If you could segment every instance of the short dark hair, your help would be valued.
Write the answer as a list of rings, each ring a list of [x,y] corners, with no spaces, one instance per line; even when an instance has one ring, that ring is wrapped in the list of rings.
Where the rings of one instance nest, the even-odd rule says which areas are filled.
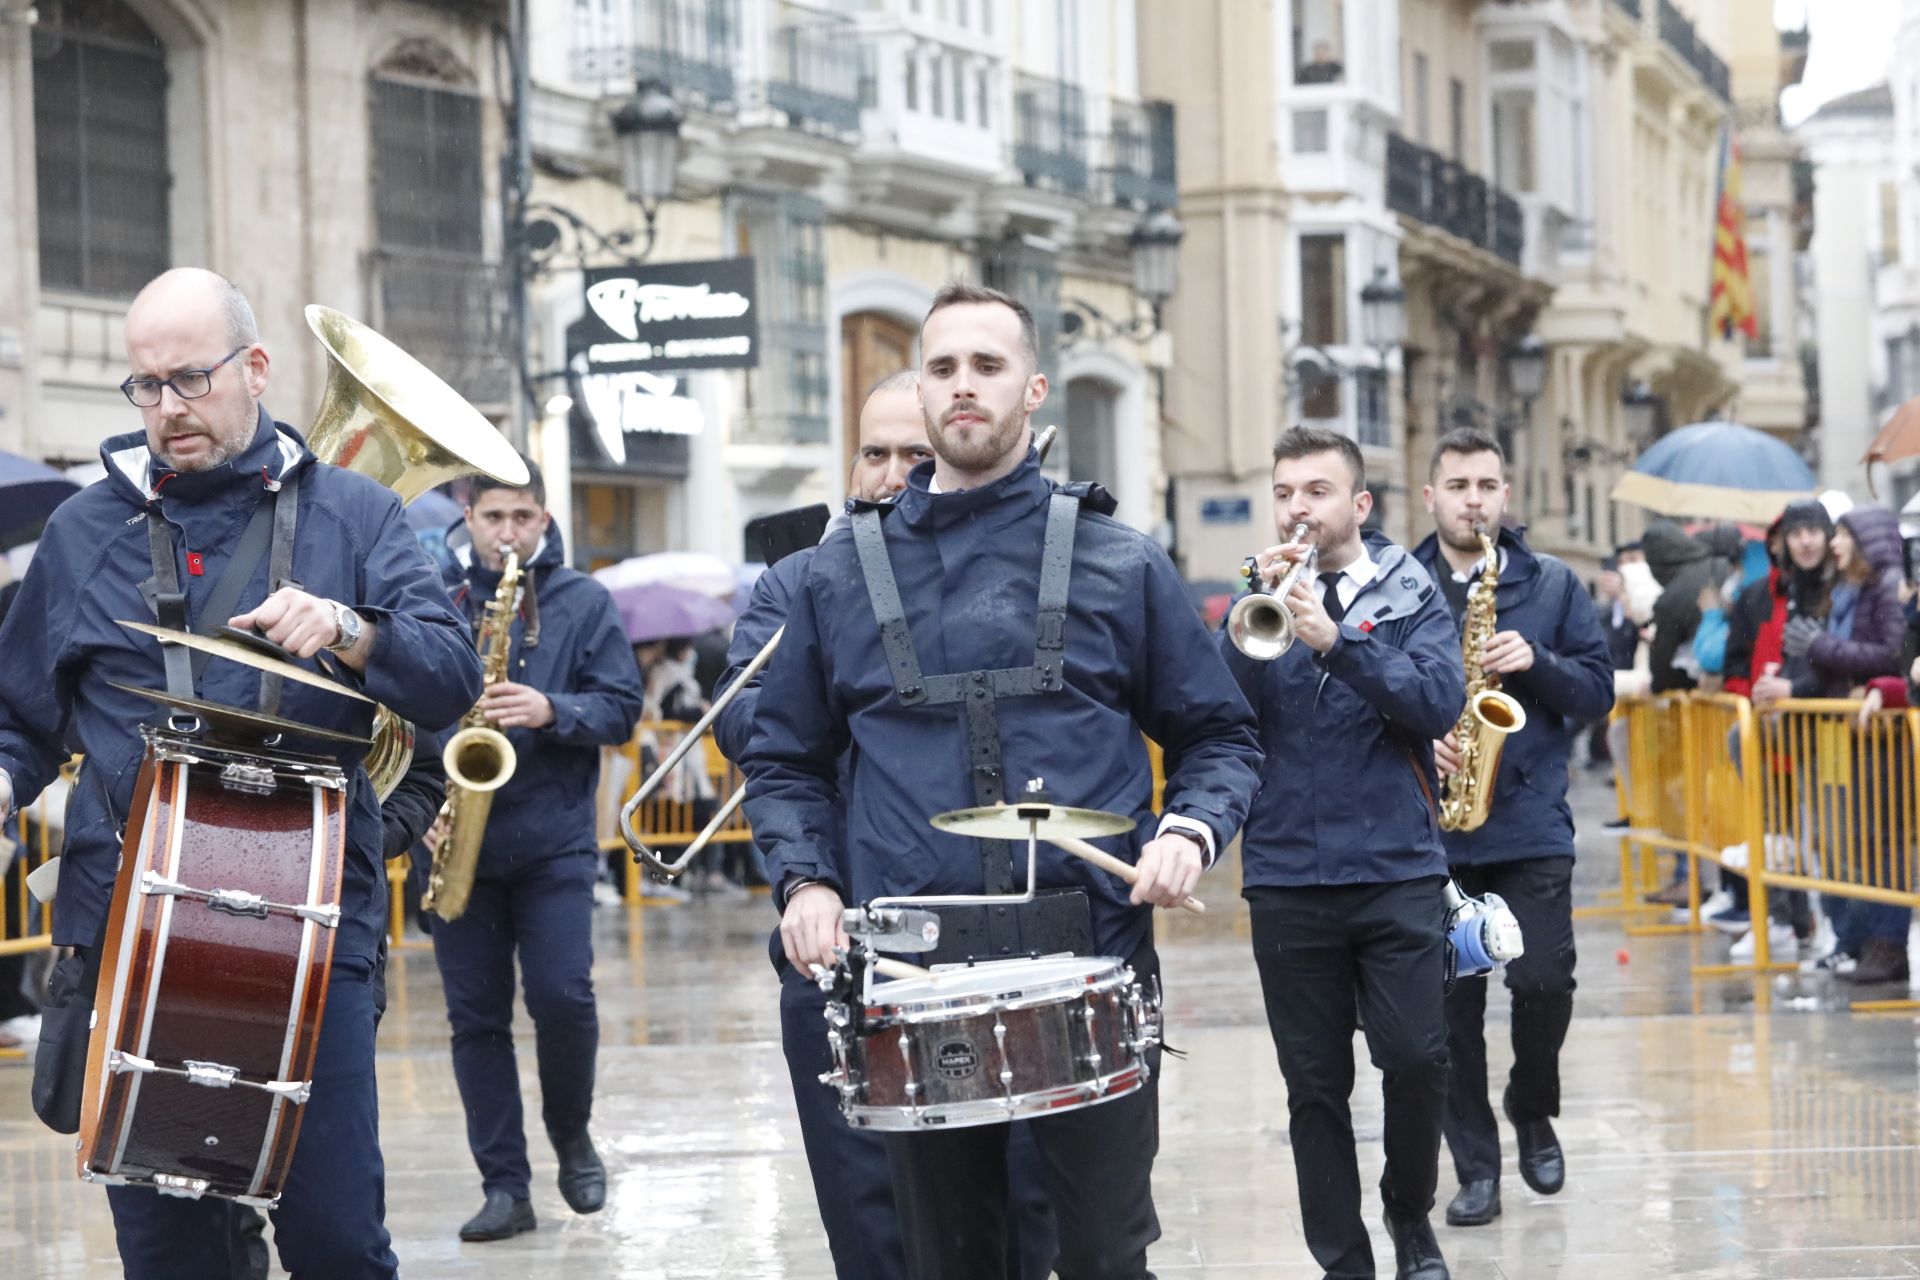
[[[1346,462],[1353,478],[1352,492],[1356,495],[1366,487],[1366,475],[1364,459],[1357,445],[1351,438],[1338,432],[1307,426],[1294,426],[1281,434],[1273,448],[1273,463],[1329,452],[1339,453]]]
[[[874,382],[866,393],[866,400],[882,392],[917,391],[919,384],[919,370],[912,368],[907,368],[885,375]]]
[[[483,493],[493,490],[516,490],[530,493],[537,505],[544,509],[546,496],[542,474],[537,464],[521,455],[528,472],[529,479],[526,484],[518,485],[508,483],[486,474],[476,474],[470,478],[468,489],[468,506],[476,504]]]
[[[1483,453],[1492,453],[1500,463],[1503,475],[1506,462],[1504,451],[1494,436],[1475,428],[1463,427],[1450,431],[1441,437],[1435,446],[1430,461],[1429,480],[1436,476],[1442,457],[1449,453],[1467,456]]]
[[[922,333],[927,321],[941,309],[958,305],[988,304],[1005,306],[1014,312],[1020,324],[1022,350],[1034,370],[1038,368],[1038,339],[1036,323],[1030,310],[1012,295],[996,289],[960,282],[949,282],[938,291],[922,322]]]

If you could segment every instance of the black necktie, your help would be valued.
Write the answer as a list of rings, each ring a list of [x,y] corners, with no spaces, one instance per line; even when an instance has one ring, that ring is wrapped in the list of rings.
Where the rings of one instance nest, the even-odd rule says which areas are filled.
[[[1341,601],[1338,589],[1338,585],[1344,571],[1326,571],[1318,575],[1324,589],[1323,606],[1330,619],[1337,624],[1345,617],[1346,605]]]

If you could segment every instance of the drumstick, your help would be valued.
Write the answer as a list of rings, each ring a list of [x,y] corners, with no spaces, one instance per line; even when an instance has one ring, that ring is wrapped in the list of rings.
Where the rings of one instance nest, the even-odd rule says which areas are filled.
[[[1046,837],[1053,844],[1064,851],[1084,859],[1118,877],[1130,885],[1136,882],[1139,874],[1137,868],[1077,837]],[[1205,914],[1206,908],[1198,898],[1188,897],[1180,904],[1182,908],[1197,914]]]
[[[877,958],[871,963],[874,971],[889,978],[902,979],[926,978],[935,976],[931,970],[902,961],[886,958]]]

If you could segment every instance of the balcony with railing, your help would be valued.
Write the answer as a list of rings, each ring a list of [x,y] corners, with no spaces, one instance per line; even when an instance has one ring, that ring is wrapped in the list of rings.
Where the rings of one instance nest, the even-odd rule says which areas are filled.
[[[1086,195],[1089,185],[1084,96],[1080,88],[1064,82],[1022,74],[1015,84],[1014,161],[1026,185],[1076,196]]]
[[[1730,70],[1698,34],[1693,25],[1670,0],[1658,0],[1658,37],[1698,74],[1707,87],[1723,100],[1731,100]]]
[[[629,92],[634,81],[658,80],[683,101],[711,109],[734,103],[741,25],[740,0],[629,0],[631,7],[601,29],[575,37],[570,53],[570,70],[574,80],[623,85]]]
[[[1395,133],[1387,138],[1386,203],[1391,210],[1455,236],[1518,267],[1525,250],[1525,216],[1517,200],[1458,163],[1418,145]]]
[[[1173,208],[1178,201],[1174,106],[1166,102],[1135,102],[1116,99],[1111,103],[1109,121],[1108,174],[1111,200],[1115,205],[1146,209]]]
[[[859,131],[862,93],[862,57],[856,28],[850,20],[824,14],[781,26],[774,32],[767,86],[768,104],[785,114],[791,126],[838,136],[855,134]]]
[[[863,109],[863,152],[879,161],[924,174],[930,188],[950,189],[954,171],[980,177],[998,173],[1005,166],[1007,113],[1002,105],[1006,73],[1005,59],[982,40],[932,23],[892,14],[892,20],[863,21],[859,51],[862,58],[860,99]]]

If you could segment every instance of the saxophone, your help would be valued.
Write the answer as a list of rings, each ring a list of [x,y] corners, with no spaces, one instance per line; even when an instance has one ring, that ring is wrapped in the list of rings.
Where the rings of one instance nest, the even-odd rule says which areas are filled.
[[[1506,737],[1525,726],[1525,712],[1514,698],[1498,690],[1499,676],[1484,672],[1480,654],[1497,629],[1495,595],[1499,577],[1499,559],[1494,540],[1482,526],[1474,530],[1484,549],[1484,568],[1479,581],[1470,588],[1462,641],[1467,700],[1454,732],[1461,759],[1460,768],[1446,779],[1440,810],[1440,827],[1450,831],[1472,831],[1484,824],[1490,814],[1492,794]]]
[[[464,913],[472,887],[494,792],[511,778],[516,768],[516,752],[504,733],[489,725],[478,703],[463,718],[459,730],[449,739],[443,751],[448,793],[438,816],[448,823],[446,832],[435,851],[421,907],[450,922]],[[517,610],[521,573],[516,552],[507,550],[497,591],[484,611],[476,642],[482,659],[484,685],[490,686],[506,678],[511,644],[511,626]]]

